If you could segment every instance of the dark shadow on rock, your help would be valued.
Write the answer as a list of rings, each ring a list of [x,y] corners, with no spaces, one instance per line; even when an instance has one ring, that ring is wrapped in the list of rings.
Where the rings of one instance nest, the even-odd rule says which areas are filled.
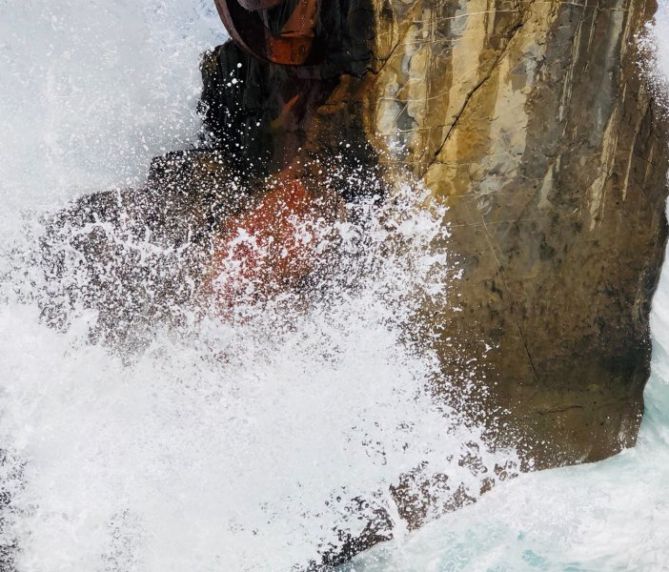
[[[92,333],[94,341],[103,341],[127,350],[136,349],[142,342],[142,333],[157,323],[177,324],[194,305],[213,230],[219,220],[237,212],[245,203],[247,194],[218,151],[194,150],[169,154],[154,161],[145,188],[111,190],[81,197],[67,208],[48,219],[40,243],[41,261],[47,285],[40,299],[43,317],[48,324],[60,328],[68,327],[72,312],[90,310],[97,312],[97,321]]]

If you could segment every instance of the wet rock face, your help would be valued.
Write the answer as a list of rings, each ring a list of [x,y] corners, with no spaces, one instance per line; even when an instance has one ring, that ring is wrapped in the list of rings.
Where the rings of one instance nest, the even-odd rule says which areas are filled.
[[[249,194],[219,152],[212,150],[192,150],[167,154],[154,160],[145,187],[137,189],[115,189],[84,196],[45,221],[45,233],[41,236],[39,259],[46,287],[39,300],[45,322],[57,328],[67,328],[73,317],[88,309],[96,314],[90,337],[127,352],[140,349],[150,338],[150,329],[160,324],[178,325],[183,322],[195,308],[205,272],[213,234],[221,221],[238,213],[249,200]]]
[[[369,137],[383,153],[425,179],[436,199],[449,205],[448,221],[454,234],[448,248],[458,255],[464,278],[453,286],[458,313],[449,308],[429,308],[430,321],[440,333],[439,347],[446,374],[456,378],[475,361],[479,386],[472,401],[484,404],[487,422],[500,440],[522,441],[527,458],[534,458],[538,467],[606,457],[634,443],[643,410],[642,391],[650,370],[649,308],[661,265],[666,236],[664,210],[667,164],[667,127],[640,77],[639,53],[634,41],[656,9],[655,1],[631,0],[580,2],[418,0],[413,2],[376,2],[375,58],[366,95],[366,126]],[[507,423],[508,434],[496,428]]]
[[[447,204],[452,236],[447,246],[462,270],[462,280],[452,285],[452,306],[425,309],[426,321],[439,335],[438,348],[445,375],[454,380],[477,378],[477,387],[466,399],[474,414],[489,424],[491,436],[502,444],[521,444],[527,460],[537,467],[604,458],[634,443],[643,410],[642,392],[649,373],[650,343],[648,319],[651,298],[658,278],[666,237],[664,210],[667,164],[666,126],[641,77],[636,37],[654,14],[656,2],[647,0],[584,2],[414,0],[373,0],[367,8],[352,0],[338,14],[371,14],[368,27],[354,37],[363,38],[371,51],[363,74],[357,56],[353,67],[326,74],[258,63],[228,44],[215,52],[216,73],[208,77],[225,77],[240,61],[247,74],[234,101],[218,107],[264,117],[243,148],[258,146],[268,172],[279,170],[298,155],[319,158],[335,154],[341,141],[353,142],[360,163],[383,165],[388,181],[405,169],[426,182],[436,200]],[[205,108],[215,110],[222,96],[214,81],[205,81]],[[281,108],[298,93],[304,106],[284,115]],[[224,133],[223,124],[210,110],[207,123]],[[337,26],[350,25],[351,17],[336,19]],[[364,53],[358,40],[356,54]]]
[[[407,171],[426,182],[435,200],[449,205],[445,221],[452,233],[446,247],[461,270],[462,279],[451,284],[451,304],[426,308],[416,332],[436,341],[445,379],[462,382],[468,398],[455,400],[488,425],[492,442],[523,447],[526,460],[537,468],[604,458],[635,442],[643,407],[642,392],[650,370],[649,312],[666,242],[664,207],[668,161],[667,126],[642,81],[635,38],[655,12],[654,0],[616,0],[592,2],[409,0],[340,0],[326,3],[320,32],[326,29],[330,55],[320,67],[292,68],[260,62],[230,42],[203,56],[202,141],[199,148],[155,160],[144,189],[103,192],[83,198],[50,220],[42,245],[42,262],[49,286],[43,305],[46,321],[65,326],[73,306],[98,311],[99,336],[119,345],[142,345],[142,330],[161,322],[176,323],[198,303],[216,235],[225,223],[262,197],[267,177],[282,175],[300,181],[310,191],[334,191],[349,202],[367,192],[382,196],[387,185]],[[392,534],[391,518],[380,510],[360,538],[342,537],[342,546],[323,549],[314,569],[336,564]],[[410,475],[401,476],[391,491],[410,529],[425,522],[427,501],[411,495]],[[455,497],[449,511],[470,501]]]
[[[217,245],[234,217],[258,204],[275,181],[299,181],[316,201],[335,203],[362,195],[382,195],[375,150],[366,142],[360,105],[352,106],[371,55],[372,12],[370,3],[339,0],[328,4],[317,27],[328,55],[318,67],[286,67],[260,61],[229,42],[204,55],[201,64],[203,88],[200,104],[203,126],[200,140],[194,148],[155,158],[143,188],[104,191],[83,197],[46,220],[46,231],[41,240],[39,258],[46,286],[40,300],[45,322],[65,328],[81,310],[95,313],[92,338],[126,350],[141,349],[157,325],[178,325],[208,304],[206,297]]]
[[[355,60],[347,66],[337,60],[343,56],[335,51],[333,61],[326,60],[323,65],[312,67],[294,67],[271,64],[256,59],[230,41],[204,55],[201,66],[203,82],[200,110],[204,121],[206,146],[218,149],[242,176],[250,173],[257,178],[276,173],[288,167],[298,170],[307,162],[331,164],[337,159],[340,168],[360,166],[374,170],[378,163],[375,149],[369,144],[365,133],[362,103],[366,85],[364,81],[365,62],[370,62],[371,51],[363,62]],[[363,49],[358,46],[349,49],[357,55]],[[339,190],[346,192],[343,184]],[[346,21],[338,23],[345,27]]]

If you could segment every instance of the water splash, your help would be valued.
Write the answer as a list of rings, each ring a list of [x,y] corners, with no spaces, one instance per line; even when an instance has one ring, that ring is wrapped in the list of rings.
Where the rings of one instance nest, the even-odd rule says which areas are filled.
[[[88,190],[140,182],[152,156],[195,140],[199,126],[195,108],[199,85],[195,75],[200,51],[220,38],[208,3],[149,0],[143,3],[70,1],[57,4],[34,1],[5,3],[1,26],[0,62],[13,80],[0,86],[0,115],[9,119],[0,135],[12,149],[11,160],[0,167],[0,191],[4,202],[2,271],[5,275],[0,318],[3,359],[0,365],[0,441],[6,454],[1,463],[3,565],[27,571],[78,570],[126,571],[287,570],[341,547],[347,535],[358,536],[381,512],[397,537],[405,532],[397,495],[427,494],[432,504],[407,505],[429,520],[447,506],[477,498],[481,490],[505,478],[504,465],[513,452],[489,453],[476,427],[431,394],[429,381],[441,372],[429,344],[415,344],[409,334],[414,316],[426,297],[448,296],[448,281],[455,279],[444,250],[433,250],[434,241],[445,242],[440,209],[424,209],[425,192],[412,183],[397,189],[382,209],[369,202],[355,206],[355,221],[336,225],[337,262],[323,280],[310,286],[308,299],[289,293],[246,308],[241,320],[222,320],[214,312],[188,311],[178,326],[154,323],[143,349],[129,356],[89,341],[100,315],[74,303],[66,332],[44,326],[37,302],[45,292],[38,273],[31,272],[33,242],[41,227],[37,216]],[[150,253],[156,245],[127,236],[128,248]],[[72,287],[85,288],[87,283],[72,273]]]
[[[669,4],[665,1],[661,1],[659,5],[653,21],[647,24],[645,29],[637,40],[642,52],[642,60],[640,64],[655,98],[663,103],[666,108],[669,104],[669,43],[665,39],[669,24]]]
[[[0,135],[5,151],[0,169],[0,188],[3,198],[3,230],[11,227],[10,221],[17,213],[31,207],[42,208],[60,203],[84,191],[97,190],[116,184],[133,184],[144,177],[151,157],[178,147],[194,137],[200,126],[195,111],[200,89],[198,65],[199,54],[225,37],[213,8],[206,1],[146,0],[142,2],[68,0],[56,3],[45,0],[3,0],[0,24],[0,67],[4,76],[0,91]]]

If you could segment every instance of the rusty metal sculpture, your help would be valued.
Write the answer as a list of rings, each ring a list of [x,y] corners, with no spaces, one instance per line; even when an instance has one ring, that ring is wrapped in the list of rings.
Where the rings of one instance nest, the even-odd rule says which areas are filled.
[[[242,48],[258,59],[277,64],[293,66],[315,65],[321,61],[323,56],[319,47],[315,31],[321,0],[299,0],[278,33],[272,31],[267,24],[267,11],[287,4],[287,0],[214,0],[221,18],[232,39]]]
[[[214,244],[212,264],[205,288],[213,298],[222,317],[230,317],[233,309],[245,300],[244,293],[253,285],[254,296],[261,299],[286,288],[295,288],[315,269],[318,258],[315,249],[315,236],[306,241],[303,234],[313,234],[317,220],[328,220],[336,215],[337,209],[326,202],[316,200],[315,195],[303,179],[302,168],[295,168],[297,157],[292,155],[298,146],[287,143],[291,138],[289,133],[283,142],[281,170],[273,176],[255,207],[239,216],[225,220],[219,229]],[[303,69],[309,66],[317,66],[324,61],[324,52],[316,33],[321,0],[215,0],[221,18],[233,41],[256,60]],[[300,123],[304,115],[302,103],[314,89],[319,90],[321,81],[305,81],[295,78],[280,113],[271,123],[274,129]],[[255,247],[240,243],[240,236],[248,237]]]

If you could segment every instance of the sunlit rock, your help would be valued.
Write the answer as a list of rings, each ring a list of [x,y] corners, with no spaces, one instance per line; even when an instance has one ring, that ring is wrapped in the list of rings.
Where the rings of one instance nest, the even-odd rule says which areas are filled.
[[[175,319],[160,312],[200,304],[230,250],[230,237],[241,228],[269,243],[281,237],[293,242],[280,217],[254,217],[253,209],[273,213],[271,177],[290,169],[292,182],[303,196],[335,191],[349,203],[365,198],[392,205],[393,190],[408,180],[422,182],[431,192],[423,207],[445,206],[444,234],[431,245],[454,265],[447,297],[422,295],[422,309],[402,326],[411,342],[438,353],[442,375],[432,376],[431,395],[486,425],[488,445],[520,447],[527,468],[540,468],[609,457],[635,441],[643,409],[642,392],[649,373],[650,347],[648,317],[666,240],[665,209],[667,161],[666,125],[642,78],[637,37],[654,13],[654,1],[622,0],[596,4],[572,2],[394,0],[388,2],[353,0],[342,4],[324,3],[319,32],[335,50],[320,65],[292,68],[262,62],[230,42],[203,56],[202,135],[199,151],[157,160],[145,189],[101,194],[86,198],[53,219],[43,250],[56,286],[43,311],[56,324],[67,321],[67,307],[77,303],[100,312],[102,329],[124,338],[134,326]],[[445,495],[433,495],[450,475],[423,475],[416,466],[399,475],[390,491],[402,525],[413,529],[442,511],[460,507],[515,470],[514,466],[478,463],[486,448],[475,442],[455,462],[474,475],[471,491],[456,485]],[[367,514],[361,535],[342,533],[339,545],[318,547],[326,562],[335,563],[392,534],[392,518],[368,499],[345,499]],[[297,274],[283,272],[276,255],[256,273],[268,284],[283,280],[293,289],[304,281],[305,258],[297,252]],[[57,283],[63,261],[74,249],[83,261],[71,287]],[[132,250],[132,242],[148,242],[158,250],[147,258]],[[340,202],[333,201],[330,221],[339,220]],[[225,305],[236,285],[224,290]]]
[[[629,0],[601,4],[550,2],[438,2],[390,3],[376,8],[385,14],[375,30],[378,73],[370,77],[365,99],[372,110],[398,109],[394,126],[383,110],[366,116],[366,131],[380,149],[402,131],[402,161],[428,184],[437,200],[449,206],[446,222],[453,232],[447,247],[461,258],[462,280],[453,284],[458,312],[449,307],[430,307],[430,320],[440,334],[439,345],[445,374],[455,376],[473,366],[478,373],[477,392],[496,442],[521,442],[527,458],[542,466],[604,458],[634,443],[643,409],[642,392],[649,373],[650,346],[648,315],[664,251],[667,154],[666,125],[642,78],[637,37],[656,9],[656,2]],[[397,40],[389,56],[383,42],[390,30]]]

